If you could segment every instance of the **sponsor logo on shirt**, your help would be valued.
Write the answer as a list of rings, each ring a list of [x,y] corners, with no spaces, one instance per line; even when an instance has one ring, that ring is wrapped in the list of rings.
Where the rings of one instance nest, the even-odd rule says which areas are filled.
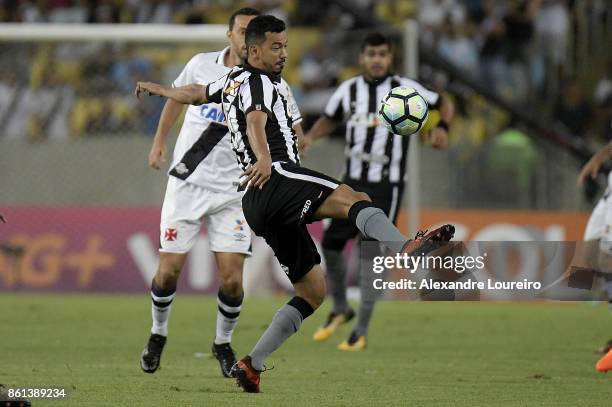
[[[220,123],[224,123],[225,119],[222,109],[217,108],[215,105],[205,104],[200,107],[199,112],[201,118],[204,119],[214,121]]]
[[[375,113],[355,113],[348,119],[347,125],[358,127],[376,127],[380,125],[380,121]]]
[[[301,212],[300,219],[302,219],[306,214],[310,207],[312,203],[311,200],[307,200],[305,203]]]

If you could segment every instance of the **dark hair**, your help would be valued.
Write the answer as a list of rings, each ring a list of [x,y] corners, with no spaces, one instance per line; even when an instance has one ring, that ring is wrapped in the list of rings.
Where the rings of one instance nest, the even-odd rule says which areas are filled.
[[[391,51],[392,49],[392,43],[390,38],[379,32],[369,32],[363,40],[361,44],[361,51],[363,52],[367,46],[374,46],[387,45]]]
[[[250,21],[246,29],[245,36],[245,41],[247,48],[251,45],[258,44],[266,40],[265,33],[268,32],[279,33],[286,30],[286,25],[283,21],[271,15],[259,15]]]
[[[246,7],[240,9],[236,11],[230,16],[229,21],[229,31],[232,31],[234,26],[236,17],[241,15],[248,16],[259,16],[260,12],[257,10],[253,8]]]

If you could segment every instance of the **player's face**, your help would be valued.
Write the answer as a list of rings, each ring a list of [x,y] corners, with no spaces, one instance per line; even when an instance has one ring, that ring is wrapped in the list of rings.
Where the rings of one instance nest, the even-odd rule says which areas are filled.
[[[366,77],[373,79],[380,79],[387,75],[390,70],[392,62],[392,53],[388,45],[383,44],[375,46],[367,45],[360,55],[360,65],[361,65]]]
[[[256,45],[259,56],[259,59],[265,71],[276,74],[280,74],[285,66],[288,55],[287,49],[288,41],[286,31],[278,33],[268,32],[266,34],[266,40],[260,45]]]
[[[257,16],[243,15],[239,15],[235,17],[233,29],[230,31],[228,31],[228,37],[230,44],[231,51],[236,55],[239,56],[242,61],[246,60],[247,52],[245,41],[245,33],[248,23]]]

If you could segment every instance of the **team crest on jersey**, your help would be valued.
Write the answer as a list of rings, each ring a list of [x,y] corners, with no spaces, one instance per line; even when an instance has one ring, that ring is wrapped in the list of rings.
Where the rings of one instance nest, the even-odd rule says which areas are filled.
[[[230,79],[228,86],[225,88],[224,93],[229,95],[232,96],[236,96],[238,88],[240,87],[242,83],[237,81],[231,80]]]
[[[178,235],[178,233],[176,229],[172,228],[167,228],[164,235],[164,239],[167,241],[174,241],[177,239]]]
[[[181,175],[185,174],[189,172],[189,170],[185,164],[181,162],[182,163],[177,164],[174,169],[177,173]]]
[[[282,264],[280,264],[281,268],[286,275],[289,276],[289,270],[288,266],[286,266]]]

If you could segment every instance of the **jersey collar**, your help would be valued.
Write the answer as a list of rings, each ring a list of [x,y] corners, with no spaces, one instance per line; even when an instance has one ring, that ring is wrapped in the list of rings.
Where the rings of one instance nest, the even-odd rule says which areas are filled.
[[[377,86],[386,81],[391,75],[393,74],[389,73],[383,77],[379,79],[372,80],[370,81],[366,79],[365,75],[362,75],[363,81],[367,84]]]
[[[216,60],[216,63],[219,64],[224,65],[224,59],[226,55],[229,51],[230,47],[228,45],[227,47],[220,51],[218,56]]]
[[[279,74],[272,74],[258,68],[254,67],[247,62],[249,61],[245,61],[243,65],[244,68],[250,72],[268,76],[269,77],[271,81],[278,83],[281,81],[281,75]]]

